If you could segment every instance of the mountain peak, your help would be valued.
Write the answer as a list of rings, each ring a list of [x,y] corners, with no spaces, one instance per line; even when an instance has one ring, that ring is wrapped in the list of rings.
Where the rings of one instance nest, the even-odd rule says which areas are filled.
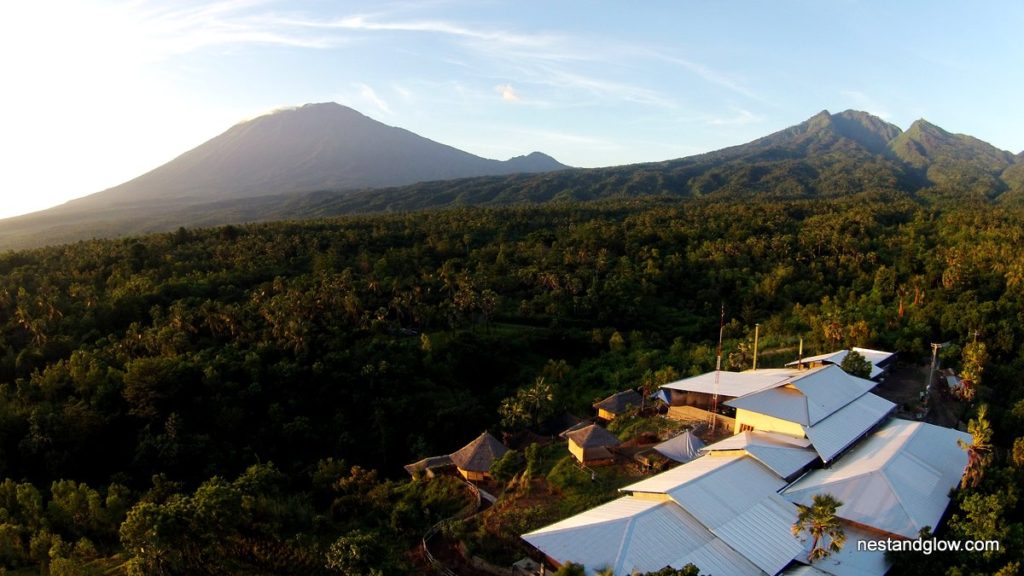
[[[168,203],[239,199],[274,194],[321,190],[348,190],[406,185],[426,181],[529,172],[542,172],[567,168],[550,157],[540,154],[505,162],[483,158],[425,138],[403,129],[385,125],[349,107],[333,102],[322,102],[281,109],[235,125],[227,131],[154,170],[131,181],[77,201],[83,205],[110,206],[128,203],[157,201]]]

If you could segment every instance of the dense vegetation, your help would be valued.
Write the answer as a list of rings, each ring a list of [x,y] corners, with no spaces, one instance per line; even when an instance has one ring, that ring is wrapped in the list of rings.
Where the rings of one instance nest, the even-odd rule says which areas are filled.
[[[726,303],[728,351],[743,350],[759,321],[762,347],[778,350],[777,362],[791,360],[801,336],[808,354],[856,344],[899,350],[912,360],[930,354],[929,342],[954,342],[943,353],[959,363],[961,347],[976,337],[985,344],[988,359],[975,401],[991,401],[994,457],[978,486],[960,492],[953,530],[969,536],[995,531],[1010,551],[990,557],[964,556],[944,565],[965,565],[963,574],[993,572],[1020,553],[1024,519],[1018,493],[1024,456],[1008,454],[1024,418],[1024,266],[1022,210],[988,204],[927,205],[894,191],[836,199],[722,203],[657,199],[447,211],[193,230],[115,241],[94,241],[0,255],[0,478],[0,559],[7,567],[43,566],[53,574],[87,574],[118,554],[138,574],[313,573],[400,573],[410,570],[407,552],[427,527],[467,504],[459,484],[401,483],[401,464],[458,448],[487,428],[498,431],[501,402],[544,376],[560,407],[585,414],[595,399],[664,374],[691,374],[712,368],[719,307]]]

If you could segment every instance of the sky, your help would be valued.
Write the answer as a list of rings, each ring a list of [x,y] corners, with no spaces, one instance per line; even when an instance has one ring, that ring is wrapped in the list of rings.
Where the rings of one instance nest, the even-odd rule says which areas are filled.
[[[79,0],[25,1],[0,5],[0,206],[0,218],[39,210],[122,183],[160,165],[243,121],[277,109],[313,102],[337,101],[380,121],[484,157],[503,159],[540,150],[573,167],[598,167],[677,158],[742,143],[798,123],[820,111],[865,110],[904,129],[921,117],[950,131],[969,134],[1017,154],[1024,149],[1024,33],[1024,4],[1018,0],[966,1],[749,0],[541,1],[524,0],[306,1]]]

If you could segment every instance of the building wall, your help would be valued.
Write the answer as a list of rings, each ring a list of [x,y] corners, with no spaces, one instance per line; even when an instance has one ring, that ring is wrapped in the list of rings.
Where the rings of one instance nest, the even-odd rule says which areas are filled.
[[[487,473],[467,470],[461,468],[457,468],[458,472],[467,480],[472,481],[483,481],[487,479],[488,475]]]
[[[570,439],[568,442],[568,447],[571,454],[576,458],[578,462],[584,462],[585,458],[585,452],[583,448],[578,445]]]
[[[743,409],[737,409],[734,433],[738,433],[743,430],[744,425],[749,426],[756,430],[771,432],[777,432],[799,438],[805,438],[805,432],[800,424]]]
[[[606,410],[602,408],[598,408],[598,417],[607,421],[613,420],[616,416],[615,414]]]

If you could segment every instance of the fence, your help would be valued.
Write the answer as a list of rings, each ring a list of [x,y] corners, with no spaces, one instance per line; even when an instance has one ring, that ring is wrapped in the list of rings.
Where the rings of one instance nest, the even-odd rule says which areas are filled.
[[[479,489],[470,482],[463,480],[463,482],[469,489],[475,500],[471,505],[452,516],[444,519],[434,524],[424,535],[421,540],[421,546],[424,556],[435,572],[444,576],[459,576],[434,557],[429,549],[428,542],[431,538],[444,529],[448,525],[456,521],[468,519],[478,513],[481,507],[481,497]]]

